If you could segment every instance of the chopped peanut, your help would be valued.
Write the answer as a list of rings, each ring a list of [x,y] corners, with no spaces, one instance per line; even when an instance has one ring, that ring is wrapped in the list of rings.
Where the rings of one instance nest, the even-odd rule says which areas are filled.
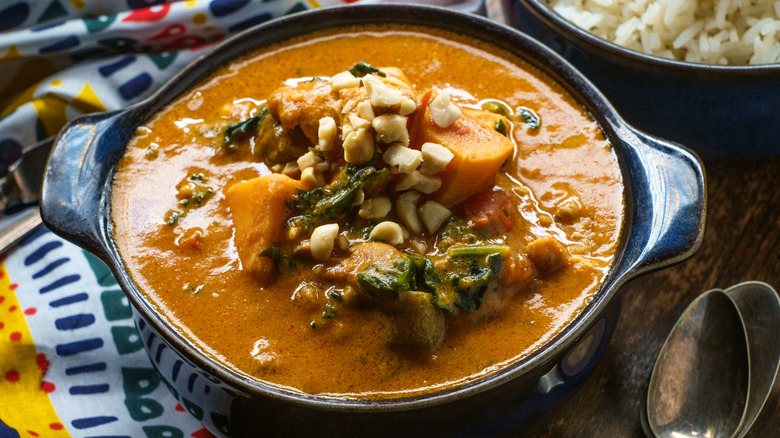
[[[334,247],[334,242],[339,230],[339,224],[326,224],[315,228],[311,235],[310,246],[311,253],[314,258],[318,260],[326,260],[330,255]]]
[[[391,201],[386,196],[380,196],[368,199],[363,202],[359,211],[358,215],[363,218],[368,219],[381,218],[386,216],[390,211],[392,207]]]
[[[404,178],[396,187],[396,190],[401,191],[413,188],[422,193],[429,194],[438,190],[441,186],[441,179],[437,177],[424,175],[420,171],[416,170]]]
[[[404,242],[403,230],[397,223],[390,221],[384,221],[375,226],[370,233],[370,237],[375,240],[387,243],[394,246],[398,246]]]
[[[453,158],[454,154],[447,148],[439,144],[430,142],[426,142],[421,147],[421,151],[423,159],[423,163],[419,170],[426,175],[434,175],[444,170]]]
[[[422,153],[417,150],[409,148],[400,144],[397,144],[387,149],[382,157],[386,164],[394,166],[402,173],[407,174],[412,174],[422,161]]]
[[[462,113],[459,107],[450,101],[450,96],[448,91],[442,90],[430,104],[430,109],[433,120],[439,127],[445,128],[450,126],[458,120]]]

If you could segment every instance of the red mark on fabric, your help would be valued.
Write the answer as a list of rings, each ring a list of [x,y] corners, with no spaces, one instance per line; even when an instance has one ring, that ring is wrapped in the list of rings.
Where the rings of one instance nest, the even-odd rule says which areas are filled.
[[[40,370],[41,370],[43,375],[45,375],[47,371],[50,364],[45,354],[46,353],[38,353],[36,357],[36,364]]]
[[[55,384],[45,380],[41,382],[41,390],[47,393],[50,393],[56,390],[56,388]]]
[[[196,431],[191,434],[191,437],[198,438],[215,438],[217,437],[210,432],[204,427]]]
[[[3,301],[4,303],[5,298],[4,296],[0,296],[0,303],[1,305]]]
[[[35,315],[37,311],[37,309],[35,308],[29,308],[24,311],[25,316],[26,315]]]
[[[4,323],[2,322],[0,322],[0,330],[4,328]]]
[[[14,290],[18,288],[18,284],[16,283],[11,283],[13,284],[9,285],[9,289]]]
[[[56,423],[51,423],[49,426],[50,429],[55,430],[61,430],[63,429],[63,425],[55,422]]]
[[[185,412],[185,410],[183,406],[181,404],[177,403],[176,407],[175,405],[175,410],[179,412]]]
[[[122,20],[124,22],[132,21],[139,22],[144,22],[157,21],[163,19],[168,13],[172,5],[168,4],[167,5],[153,6],[135,10]]]
[[[10,340],[13,341],[20,341],[22,337],[21,333],[19,332],[12,332],[9,337]]]
[[[37,437],[39,436],[39,434],[31,430],[26,431],[32,436]]]
[[[19,372],[15,370],[11,370],[6,373],[5,378],[5,379],[11,383],[15,383],[19,381],[20,377]]]
[[[15,305],[11,306],[10,306],[8,310],[10,312],[14,312],[17,308],[17,306]]]
[[[172,24],[151,38],[150,41],[164,39],[183,35],[186,31],[186,27],[180,24]]]

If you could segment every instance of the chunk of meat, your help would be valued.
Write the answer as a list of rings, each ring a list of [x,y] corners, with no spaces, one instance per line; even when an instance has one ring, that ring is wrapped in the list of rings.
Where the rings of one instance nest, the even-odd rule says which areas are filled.
[[[389,343],[421,348],[436,349],[441,343],[445,334],[445,320],[442,311],[433,304],[433,295],[425,292],[412,291],[406,293],[395,303],[387,308],[387,314],[383,322],[384,329]]]
[[[310,82],[299,83],[294,87],[284,86],[274,91],[270,96],[267,102],[269,113],[287,129],[292,129],[299,127],[312,144],[318,143],[319,120],[324,117],[331,117],[338,120],[341,108],[341,104],[337,94],[333,92],[331,85],[328,81],[315,80]]]
[[[534,278],[534,266],[526,255],[518,254],[515,250],[510,250],[508,254],[504,258],[502,268],[499,275],[500,279],[500,285],[503,287],[511,287],[525,283]]]
[[[430,105],[424,101],[418,110],[423,112],[415,116],[418,120],[413,121],[410,133],[414,132],[415,137],[412,141],[413,147],[418,148],[425,142],[441,144],[455,155],[446,168],[439,175],[442,179],[442,187],[430,197],[432,199],[448,207],[458,203],[477,191],[481,190],[494,180],[496,173],[513,151],[514,145],[511,140],[469,112],[465,112],[451,125],[445,128],[440,127],[434,122],[430,113]],[[427,93],[423,97],[432,95]]]
[[[477,192],[464,201],[462,206],[464,217],[483,233],[488,236],[507,232],[513,228],[514,222],[515,210],[508,195],[503,191],[495,191],[494,190]]]
[[[284,228],[283,224],[291,212],[286,204],[296,196],[296,189],[300,188],[300,182],[281,174],[269,174],[233,185],[224,194],[231,212],[235,229],[235,244],[244,269],[254,274],[261,284],[266,285],[274,280],[276,270],[272,259],[259,256],[260,251],[272,246],[279,238]]]
[[[552,272],[563,268],[567,263],[569,258],[569,254],[565,246],[552,236],[544,236],[529,243],[527,247],[527,253],[529,258],[533,263],[536,268],[543,272]]]

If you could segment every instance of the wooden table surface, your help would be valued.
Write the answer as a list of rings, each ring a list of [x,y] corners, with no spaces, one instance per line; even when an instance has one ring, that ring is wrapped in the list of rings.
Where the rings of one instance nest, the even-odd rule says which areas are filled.
[[[680,264],[633,280],[620,291],[623,297],[622,312],[612,340],[593,373],[581,386],[543,415],[530,421],[523,436],[542,437],[644,437],[639,420],[639,406],[655,360],[668,333],[683,310],[699,294],[713,288],[725,288],[747,280],[761,280],[780,290],[780,155],[774,157],[750,159],[705,160],[708,189],[708,208],[705,238],[699,251],[690,259]],[[778,379],[764,408],[748,436],[753,437],[780,437],[780,379]]]

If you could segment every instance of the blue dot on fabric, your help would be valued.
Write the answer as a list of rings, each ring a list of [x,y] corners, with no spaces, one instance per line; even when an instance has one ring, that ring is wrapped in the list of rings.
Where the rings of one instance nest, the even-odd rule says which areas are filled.
[[[23,24],[30,14],[30,9],[27,3],[23,2],[19,2],[0,10],[0,31],[8,30]]]
[[[70,36],[66,38],[46,46],[40,48],[39,51],[40,54],[62,51],[76,47],[80,45],[79,39],[75,36]]]
[[[233,13],[244,6],[249,3],[250,0],[214,0],[209,4],[209,8],[215,17],[222,17]]]
[[[131,79],[121,86],[119,88],[120,95],[126,100],[130,100],[137,97],[150,88],[152,81],[152,77],[147,73],[143,73]]]
[[[166,0],[127,0],[127,4],[130,9],[138,9],[153,6],[164,4]]]

